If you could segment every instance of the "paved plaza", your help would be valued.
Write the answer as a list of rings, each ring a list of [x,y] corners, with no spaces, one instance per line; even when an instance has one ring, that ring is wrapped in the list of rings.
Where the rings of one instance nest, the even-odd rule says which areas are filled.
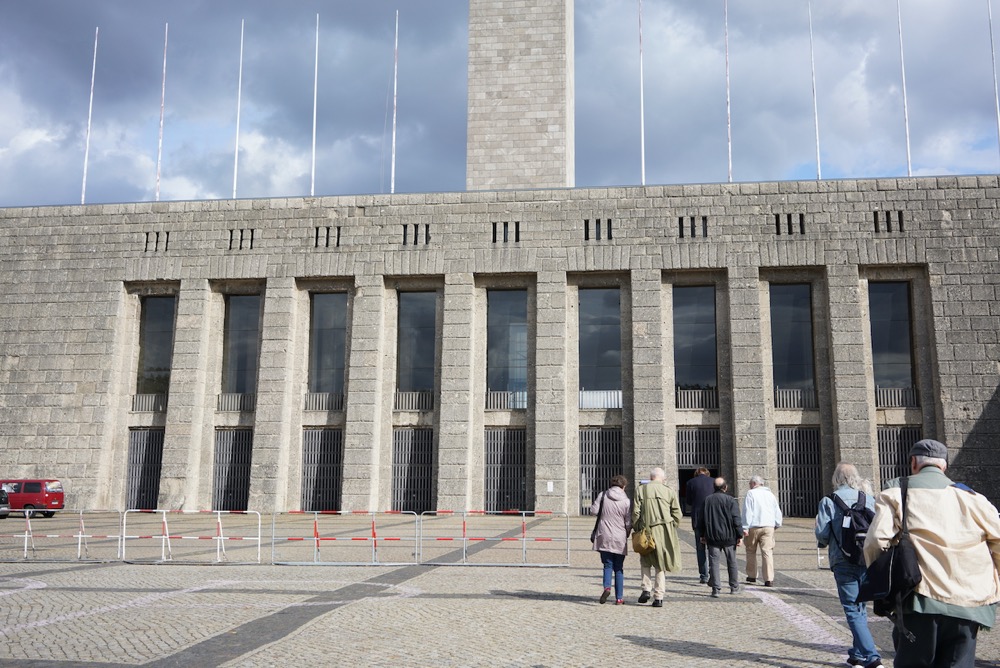
[[[441,552],[439,565],[361,566],[310,566],[270,565],[270,545],[263,546],[263,565],[213,564],[209,546],[202,546],[208,556],[205,565],[23,560],[0,563],[0,666],[284,666],[602,666],[609,665],[810,667],[843,665],[850,636],[837,601],[831,574],[819,568],[811,520],[791,520],[777,534],[775,589],[748,585],[744,593],[711,599],[709,588],[699,584],[687,518],[682,526],[684,572],[670,577],[663,609],[635,604],[639,593],[638,556],[626,558],[627,605],[597,604],[601,590],[599,557],[589,549],[590,518],[570,518],[569,567],[445,566],[448,554]],[[978,666],[1000,666],[1000,631],[980,634]],[[893,665],[889,622],[875,617],[871,624],[887,666]],[[490,553],[510,546],[501,542],[483,542],[468,549],[491,564]],[[549,546],[565,556],[565,543]]]

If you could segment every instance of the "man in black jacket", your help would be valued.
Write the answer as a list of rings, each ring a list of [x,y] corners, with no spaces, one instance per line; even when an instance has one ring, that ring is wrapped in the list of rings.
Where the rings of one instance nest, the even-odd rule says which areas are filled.
[[[704,500],[713,494],[713,483],[708,469],[704,467],[699,467],[692,478],[685,485],[685,501],[690,507],[692,525],[695,541],[700,583],[707,584],[709,580],[707,554],[700,527],[700,521]]]
[[[716,598],[720,596],[719,558],[721,553],[725,553],[728,570],[730,593],[735,594],[742,590],[738,580],[738,568],[736,560],[736,549],[742,541],[743,534],[741,513],[737,500],[727,493],[728,486],[723,477],[714,479],[714,493],[704,500],[699,524],[703,543],[707,546],[710,576],[709,583],[712,589],[712,597]]]

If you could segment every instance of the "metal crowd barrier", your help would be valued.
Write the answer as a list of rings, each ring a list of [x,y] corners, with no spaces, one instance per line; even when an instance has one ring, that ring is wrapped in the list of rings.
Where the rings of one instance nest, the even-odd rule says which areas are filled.
[[[256,511],[191,511],[169,510],[127,510],[122,521],[122,536],[121,559],[128,562],[141,563],[183,562],[188,563],[227,563],[240,564],[261,563],[261,514]],[[213,547],[205,550],[203,541],[212,541]],[[235,552],[235,558],[231,559],[229,552]],[[249,550],[244,546],[251,545]]]
[[[391,511],[292,511],[284,513],[275,513],[272,519],[272,544],[271,563],[287,565],[410,565],[418,563],[419,537],[419,519],[415,513]]]
[[[456,565],[559,567],[570,565],[570,525],[568,514],[542,511],[460,511],[438,510],[422,513],[420,519],[419,563],[429,565]]]
[[[0,533],[0,561],[22,560],[59,561],[112,561],[121,559],[121,540],[122,512],[115,511],[61,510],[50,518],[43,518],[37,514],[33,517],[29,514],[25,514],[22,533]]]

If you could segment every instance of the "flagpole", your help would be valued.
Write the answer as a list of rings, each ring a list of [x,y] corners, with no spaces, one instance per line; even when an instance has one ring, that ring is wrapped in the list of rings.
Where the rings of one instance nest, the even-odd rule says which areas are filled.
[[[315,177],[316,155],[317,106],[318,92],[318,75],[319,53],[319,38],[320,16],[317,12],[316,19],[315,53],[314,76],[314,94],[313,115],[312,138],[312,156],[311,175],[310,196],[315,196]]]
[[[163,67],[161,90],[161,102],[159,130],[155,190],[155,201],[159,201],[160,195],[161,170],[163,138],[165,107],[165,88],[167,61],[168,23],[165,23]]]
[[[910,145],[910,137],[908,115],[904,52],[903,45],[902,24],[901,17],[900,0],[896,0],[897,10],[897,17],[900,55],[902,88],[904,119],[906,146],[907,172],[907,176],[912,176],[912,169]]]
[[[81,205],[85,204],[86,189],[90,142],[92,123],[92,113],[96,71],[96,67],[99,27],[95,28],[95,36],[93,57],[92,74],[86,136],[81,199]]]
[[[644,113],[644,81],[643,58],[642,19],[642,0],[638,0],[639,42],[639,67],[640,89],[640,123],[641,145],[641,186],[646,184],[645,132]]]
[[[733,179],[732,140],[731,115],[730,71],[729,51],[728,10],[728,0],[724,0],[724,25],[725,47],[726,98],[727,141],[728,151],[728,181],[731,183]]]
[[[244,49],[244,36],[245,18],[241,23],[240,55],[239,60],[238,95],[237,104],[236,127],[235,149],[234,156],[233,188],[232,195],[233,199],[236,199],[237,193],[238,165],[241,100],[243,59]]]
[[[395,171],[396,149],[397,109],[398,57],[399,14],[398,9],[396,12],[396,21],[394,51],[394,68],[393,91],[393,116],[392,131],[391,154],[390,185],[390,193],[394,193],[395,189]]]
[[[814,111],[814,118],[816,149],[817,175],[817,180],[822,180],[821,171],[820,132],[818,114],[818,108],[815,64],[813,30],[813,22],[811,8],[811,0],[808,0],[807,4],[809,24],[810,52],[812,83],[812,91]]]
[[[996,54],[994,37],[991,0],[987,0],[987,4],[989,19],[990,40],[993,69],[993,77],[995,101],[997,123],[998,129],[998,150],[1000,150],[1000,88],[998,88]]]

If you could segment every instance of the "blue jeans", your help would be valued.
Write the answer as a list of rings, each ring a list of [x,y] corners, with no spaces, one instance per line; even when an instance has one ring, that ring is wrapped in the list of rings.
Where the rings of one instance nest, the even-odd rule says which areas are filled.
[[[604,551],[600,551],[601,558],[603,566],[603,585],[605,589],[610,589],[612,584],[612,571],[614,574],[614,580],[616,600],[624,600],[624,580],[623,567],[625,555]]]
[[[853,645],[849,652],[849,657],[868,663],[880,657],[868,625],[866,603],[855,603],[861,585],[866,579],[866,567],[859,565],[855,565],[848,562],[842,562],[833,566],[832,570],[837,584],[838,595],[846,616],[847,622],[853,637]]]

